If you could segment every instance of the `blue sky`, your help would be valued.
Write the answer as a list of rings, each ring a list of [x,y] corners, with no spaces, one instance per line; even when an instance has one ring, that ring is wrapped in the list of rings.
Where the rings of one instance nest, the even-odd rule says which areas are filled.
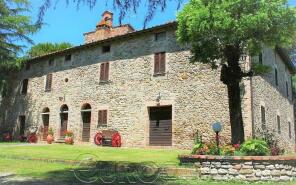
[[[56,8],[52,7],[47,11],[44,20],[45,24],[39,32],[35,34],[31,37],[36,44],[43,42],[53,42],[51,43],[69,42],[74,45],[78,45],[83,44],[83,33],[91,31],[95,29],[95,26],[100,19],[102,13],[106,10],[111,10],[114,14],[114,21],[115,25],[118,25],[118,12],[112,8],[112,3],[107,4],[107,7],[104,0],[97,0],[103,3],[97,3],[97,5],[93,9],[89,9],[89,7],[82,5],[78,10],[74,4],[66,5],[65,0],[60,0]],[[177,12],[177,3],[173,0],[169,0],[167,8],[164,12],[158,11],[153,20],[149,22],[148,27],[156,25],[163,24],[167,22],[175,20]],[[123,20],[122,24],[129,23],[136,29],[139,30],[143,28],[143,23],[145,15],[146,8],[144,3],[139,9],[137,14],[130,14]],[[37,18],[38,9],[44,0],[31,0],[32,6],[30,15],[36,20]],[[290,5],[296,6],[296,0],[289,0]],[[187,3],[187,0],[183,1]]]

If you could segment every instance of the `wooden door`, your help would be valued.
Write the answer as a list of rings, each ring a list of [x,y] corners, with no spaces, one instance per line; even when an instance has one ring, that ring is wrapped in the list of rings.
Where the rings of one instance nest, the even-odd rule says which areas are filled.
[[[49,114],[45,114],[45,112],[42,116],[43,122],[43,136],[42,138],[45,142],[47,140],[49,125]]]
[[[25,134],[25,121],[26,117],[24,116],[19,116],[20,128],[19,132],[20,130],[19,135],[22,136]]]
[[[171,146],[172,144],[172,109],[171,105],[166,107],[151,107],[150,110],[150,118],[149,137],[149,144],[152,146]]]
[[[66,113],[61,113],[61,123],[60,136],[61,138],[65,137],[65,131],[67,131],[68,116],[68,114]]]
[[[89,142],[90,138],[90,133],[91,117],[91,111],[84,111],[86,112],[82,112],[83,129],[82,132],[82,141],[85,142]]]

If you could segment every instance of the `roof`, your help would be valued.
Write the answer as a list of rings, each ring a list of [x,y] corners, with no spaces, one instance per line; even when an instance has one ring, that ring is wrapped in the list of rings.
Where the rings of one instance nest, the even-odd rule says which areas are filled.
[[[170,22],[165,24],[156,26],[149,28],[137,31],[132,32],[122,35],[120,35],[112,37],[106,39],[93,42],[84,44],[82,45],[76,46],[59,51],[54,52],[44,55],[43,55],[28,59],[27,62],[32,62],[52,57],[71,53],[71,52],[80,50],[95,46],[105,43],[122,39],[127,38],[129,38],[141,35],[147,33],[168,28],[177,28],[177,24],[174,20],[174,22]]]
[[[169,22],[165,24],[159,25],[149,28],[137,31],[132,32],[122,35],[120,35],[112,37],[106,39],[93,42],[69,48],[63,50],[32,58],[27,60],[29,62],[37,61],[38,60],[48,58],[55,56],[66,54],[68,54],[71,52],[91,47],[108,42],[109,42],[125,38],[135,37],[136,36],[150,32],[152,32],[163,29],[170,28],[177,28],[177,23],[178,22],[174,21],[173,22]],[[279,46],[276,46],[276,50],[277,52],[283,60],[283,61],[291,72],[292,74],[296,74],[296,70],[290,58],[287,50]],[[128,26],[132,28],[133,29],[132,25],[127,24],[121,26]],[[91,33],[93,32],[89,32],[87,33]]]

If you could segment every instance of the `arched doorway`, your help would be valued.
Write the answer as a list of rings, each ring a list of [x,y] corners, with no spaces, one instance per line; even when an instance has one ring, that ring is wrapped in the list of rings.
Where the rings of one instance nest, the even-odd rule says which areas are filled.
[[[65,136],[65,131],[67,131],[68,115],[68,113],[69,109],[67,105],[62,105],[60,111],[60,117],[61,121],[60,130],[60,138],[64,138]]]
[[[90,104],[84,104],[81,109],[81,113],[83,126],[82,135],[82,141],[85,142],[89,142],[90,137],[90,133],[91,117],[91,108]]]
[[[47,138],[49,126],[49,121],[50,111],[48,107],[47,107],[43,109],[41,115],[42,113],[43,128],[43,134],[42,139],[45,141]]]

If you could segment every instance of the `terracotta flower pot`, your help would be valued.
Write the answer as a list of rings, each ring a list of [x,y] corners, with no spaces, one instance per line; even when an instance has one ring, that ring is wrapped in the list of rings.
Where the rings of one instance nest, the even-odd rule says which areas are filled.
[[[47,142],[48,144],[52,144],[53,140],[54,142],[54,137],[52,135],[48,135],[47,138]]]
[[[72,137],[65,137],[65,143],[71,145],[73,145],[74,142]]]

